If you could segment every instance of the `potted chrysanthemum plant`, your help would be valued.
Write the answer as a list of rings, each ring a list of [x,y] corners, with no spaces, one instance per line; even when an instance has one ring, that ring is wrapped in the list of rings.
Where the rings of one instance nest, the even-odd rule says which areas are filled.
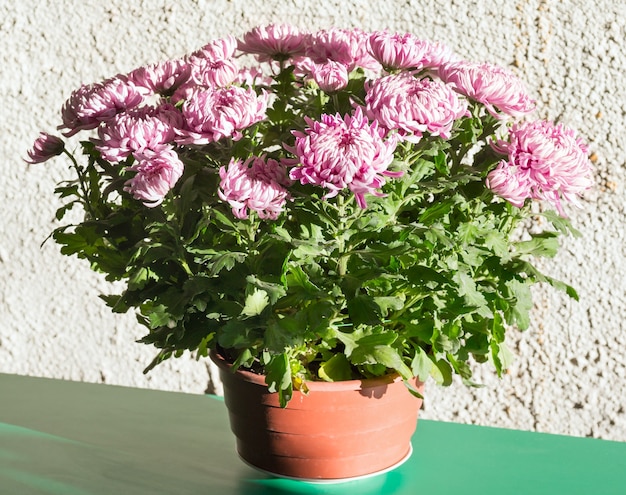
[[[286,24],[254,28],[239,39],[227,35],[182,58],[160,62],[75,89],[61,110],[63,136],[86,135],[75,154],[63,139],[43,132],[28,155],[30,163],[42,162],[56,155],[66,155],[74,175],[55,189],[64,202],[56,215],[60,221],[71,208],[83,209],[83,220],[57,228],[52,235],[63,253],[88,260],[93,269],[126,286],[120,294],[101,296],[115,313],[134,309],[148,333],[140,340],[159,349],[148,369],[187,350],[213,358],[223,370],[222,380],[243,390],[243,403],[226,392],[241,455],[256,466],[285,475],[315,478],[351,477],[382,470],[401,462],[409,451],[424,383],[428,377],[447,386],[455,373],[470,383],[474,363],[490,362],[500,375],[511,358],[504,337],[509,327],[528,328],[532,285],[543,281],[576,297],[575,289],[540,272],[533,264],[534,257],[556,255],[559,234],[576,233],[565,217],[565,202],[576,200],[593,182],[585,144],[565,125],[531,118],[535,105],[515,74],[499,66],[462,60],[445,46],[410,35],[336,28],[308,34]],[[275,421],[283,405],[292,417],[287,432],[315,431],[327,445],[289,444],[289,435],[241,432],[246,419],[257,414]],[[357,399],[357,413],[331,417],[328,409],[314,415],[326,424],[314,427],[305,410],[325,397],[335,385]],[[358,419],[368,424],[369,447],[351,445],[361,435],[346,432]],[[280,462],[261,447],[247,445],[256,436],[281,445]],[[394,397],[390,411],[377,410],[369,420],[364,405],[379,407],[384,396]],[[537,215],[547,220],[521,236],[519,228]],[[404,419],[391,420],[401,402],[409,405]],[[391,423],[401,423],[401,441],[386,429]],[[365,460],[365,466],[352,461],[355,454]]]

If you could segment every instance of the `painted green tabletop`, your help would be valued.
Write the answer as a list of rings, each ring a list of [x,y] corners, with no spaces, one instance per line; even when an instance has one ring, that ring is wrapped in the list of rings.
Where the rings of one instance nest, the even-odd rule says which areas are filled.
[[[0,495],[110,495],[187,495],[341,494],[359,495],[514,494],[585,495],[626,494],[626,443],[560,436],[420,420],[413,442],[414,453],[408,462],[393,471],[373,478],[339,484],[311,484],[268,477],[248,467],[237,457],[223,402],[207,396],[154,391],[0,374]]]

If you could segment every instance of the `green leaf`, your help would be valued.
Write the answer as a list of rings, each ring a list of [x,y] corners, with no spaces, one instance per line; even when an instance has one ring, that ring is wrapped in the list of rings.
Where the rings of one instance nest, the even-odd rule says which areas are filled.
[[[466,246],[461,252],[461,257],[464,262],[468,265],[472,267],[479,267],[483,264],[485,256],[485,251],[481,249],[474,246]]]
[[[578,230],[573,227],[569,219],[561,216],[551,209],[542,213],[545,218],[552,223],[552,224],[556,229],[564,234],[569,234],[576,238],[583,236]]]
[[[438,333],[433,344],[434,348],[439,351],[457,353],[461,346],[461,343],[459,339],[453,336],[448,335],[445,333]],[[453,327],[453,325],[448,325],[449,329]]]
[[[448,200],[447,201],[439,202],[425,209],[419,218],[419,222],[425,225],[429,225],[436,220],[441,218],[449,213],[456,201]]]
[[[543,274],[529,262],[520,259],[516,259],[507,267],[519,273],[525,273],[535,281],[538,282],[544,282],[549,284],[559,290],[565,291],[568,296],[578,301],[579,297],[577,291],[571,286],[561,281]]]
[[[425,382],[430,374],[433,364],[432,360],[430,358],[422,348],[418,347],[413,358],[411,365],[411,369],[414,376],[418,377],[420,381]]]
[[[404,298],[398,297],[386,296],[373,297],[375,303],[380,309],[382,315],[387,316],[390,311],[398,311],[403,309],[404,305]]]
[[[424,396],[419,392],[421,391],[417,390],[409,380],[404,380],[404,384],[407,388],[408,391],[414,396],[420,399],[424,399]]]
[[[280,353],[282,354],[272,355],[264,364],[266,375],[266,383],[270,392],[277,392],[279,396],[279,400],[280,406],[284,408],[291,398],[293,391],[290,366],[288,357],[286,353]]]
[[[244,348],[236,359],[233,363],[233,368],[237,369],[242,366],[250,368],[254,362],[254,357],[251,352],[249,348]]]
[[[492,321],[491,332],[492,337],[492,341],[494,341],[498,343],[503,342],[505,338],[506,328],[499,313],[496,312]]]
[[[388,345],[362,345],[359,341],[359,344],[353,351],[350,356],[350,361],[356,365],[361,365],[365,364],[374,365],[382,365],[387,368],[397,371],[404,379],[408,379],[412,378],[412,370],[404,363],[402,358],[396,349]]]
[[[365,346],[386,345],[390,345],[397,339],[397,334],[389,332],[383,332],[383,326],[378,326],[374,327],[368,326],[359,326],[351,332],[347,332],[335,331],[335,335],[345,346],[344,352],[349,357],[359,345]]]
[[[421,285],[429,282],[433,282],[435,286],[445,284],[448,280],[440,272],[430,267],[421,265],[414,265],[404,272],[408,279],[413,283],[417,285]]]
[[[62,220],[67,212],[71,210],[74,206],[75,205],[80,203],[77,201],[72,201],[57,209],[57,210],[55,214],[55,218],[58,220]]]
[[[318,293],[320,289],[314,284],[310,280],[309,276],[307,275],[299,264],[291,263],[289,265],[288,272],[286,278],[286,282],[289,287],[295,286],[303,288],[306,292],[310,294],[314,294]]]
[[[531,240],[515,243],[515,252],[519,255],[529,255],[543,257],[554,257],[558,251],[559,245],[558,239],[556,238],[557,234],[552,232],[542,232],[544,233],[534,235]]]
[[[459,295],[463,297],[466,303],[470,306],[484,309],[486,315],[492,314],[491,313],[487,306],[487,301],[482,293],[477,290],[477,285],[471,276],[463,272],[458,272],[453,275],[453,279],[457,285]]]
[[[458,239],[462,245],[468,245],[472,243],[478,236],[480,232],[478,228],[473,223],[467,222],[468,223],[463,223],[457,228]]]
[[[492,340],[490,344],[491,354],[492,360],[497,373],[500,378],[503,373],[510,365],[514,361],[514,356],[508,347],[504,342],[497,342],[496,340]]]
[[[289,242],[291,242],[292,238],[288,231],[284,228],[279,226],[273,225],[273,230],[274,234],[282,240]]]
[[[157,305],[150,308],[148,316],[150,324],[150,329],[155,329],[161,327],[170,326],[173,319],[166,306],[162,305]]]
[[[506,282],[506,286],[510,293],[510,297],[514,298],[510,303],[509,309],[505,312],[505,316],[508,323],[516,325],[521,330],[526,330],[530,325],[530,312],[533,308],[532,295],[529,285],[525,282],[514,279]]]
[[[270,304],[275,304],[277,300],[286,295],[286,291],[284,286],[280,284],[265,281],[261,280],[255,276],[251,275],[246,278],[247,282],[264,291],[268,294]]]
[[[123,296],[115,294],[111,294],[107,295],[103,294],[99,296],[106,304],[110,307],[112,312],[117,313],[123,313],[127,312],[130,308],[127,304],[125,304]]]
[[[344,354],[341,353],[335,354],[327,361],[321,364],[318,373],[320,378],[326,381],[332,382],[348,380],[352,379],[353,377],[352,369],[350,363]]]
[[[204,337],[200,342],[196,351],[196,360],[199,360],[200,357],[207,357],[209,353],[209,345],[213,340],[216,334],[212,332]]]
[[[67,185],[62,185],[57,187],[54,191],[60,198],[64,198],[72,196],[80,197],[78,184],[70,182],[66,182]]]
[[[250,317],[260,315],[263,311],[269,304],[269,299],[266,290],[256,289],[246,297],[245,304],[243,309],[241,313],[244,316]]]
[[[132,291],[133,290],[139,290],[143,288],[148,282],[152,278],[150,270],[144,267],[140,267],[131,274],[128,279],[128,289]]]
[[[306,324],[302,322],[302,315],[296,315],[294,316],[285,316],[278,318],[272,318],[267,324],[264,335],[266,347],[271,351],[277,352],[281,352],[288,348],[295,347],[303,344],[304,338],[304,331],[306,328]]]
[[[354,325],[359,325],[363,324],[370,325],[380,324],[382,315],[380,306],[378,305],[373,297],[366,295],[359,295],[347,302],[347,307],[349,316]]]
[[[256,344],[258,340],[258,336],[255,331],[255,329],[248,326],[245,321],[235,320],[230,320],[220,328],[217,333],[218,337],[218,344],[225,349],[242,349]]]
[[[443,150],[439,150],[439,152],[433,158],[433,163],[435,164],[436,170],[440,173],[445,176],[449,175],[449,169],[447,161],[447,155]]]
[[[515,356],[506,343],[507,342],[500,342],[499,345],[499,355],[502,367],[505,370],[507,370],[515,360]]]
[[[230,270],[234,267],[236,263],[242,263],[246,258],[246,254],[241,252],[224,252],[214,258],[210,264],[209,276],[215,276],[225,268],[226,270]]]
[[[491,231],[486,234],[484,240],[484,244],[487,248],[492,250],[496,255],[507,260],[510,256],[509,251],[509,246],[504,235],[498,231]]]
[[[158,365],[171,357],[173,353],[170,349],[161,349],[157,354],[151,362],[143,371],[144,374],[146,374]]]
[[[441,359],[434,361],[435,366],[431,367],[431,375],[436,382],[441,385],[446,386],[451,385],[452,381],[452,369],[449,363],[443,359]]]
[[[317,333],[322,332],[329,328],[332,318],[336,313],[336,308],[333,301],[325,300],[320,300],[313,301],[306,306],[305,315],[308,328],[313,332]]]
[[[215,208],[211,212],[214,217],[218,222],[232,230],[237,230],[237,226],[233,223],[232,219],[220,211],[219,209]]]

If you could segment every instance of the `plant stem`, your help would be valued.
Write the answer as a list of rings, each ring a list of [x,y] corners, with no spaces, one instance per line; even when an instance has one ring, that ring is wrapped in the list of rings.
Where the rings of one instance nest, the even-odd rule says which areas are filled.
[[[93,210],[89,201],[89,193],[85,185],[84,173],[83,173],[82,168],[78,163],[73,155],[68,151],[64,148],[63,153],[69,157],[73,167],[77,174],[80,187],[82,193],[82,197],[84,208],[91,217],[94,221],[97,218]]]
[[[180,261],[181,266],[185,272],[189,277],[192,277],[194,275],[187,262],[185,259],[181,258]]]
[[[348,257],[346,253],[345,238],[346,223],[345,212],[345,199],[343,195],[339,193],[337,202],[338,210],[338,230],[336,230],[338,245],[338,274],[343,277],[347,272],[347,267]]]

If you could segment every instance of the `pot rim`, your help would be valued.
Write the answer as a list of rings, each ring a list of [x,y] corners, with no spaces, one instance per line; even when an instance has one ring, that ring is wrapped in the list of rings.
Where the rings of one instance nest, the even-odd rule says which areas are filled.
[[[309,391],[317,391],[360,390],[382,386],[397,382],[404,381],[398,373],[394,372],[380,377],[347,380],[334,382],[318,381],[306,381],[306,386]],[[240,375],[245,381],[264,386],[267,386],[264,375],[259,374],[239,368],[234,372]],[[209,354],[212,361],[221,369],[233,373],[233,367],[217,350],[211,350]],[[415,379],[419,387],[422,384],[416,376]]]

